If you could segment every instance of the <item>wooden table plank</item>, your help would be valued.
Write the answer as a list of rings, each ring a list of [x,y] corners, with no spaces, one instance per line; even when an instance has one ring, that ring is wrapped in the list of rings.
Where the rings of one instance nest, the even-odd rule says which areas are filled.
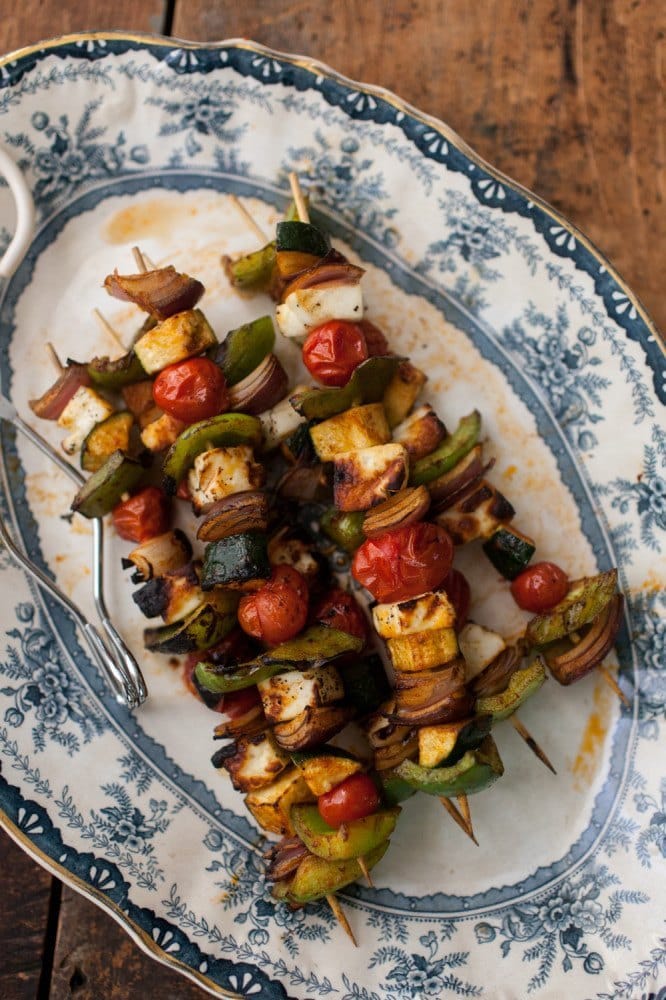
[[[665,79],[666,55],[666,4],[637,0],[420,0],[357,3],[353,0],[303,0],[285,5],[281,0],[248,0],[241,4],[210,4],[208,0],[189,0],[176,6],[172,34],[203,41],[242,35],[283,50],[316,56],[351,77],[385,86],[422,109],[443,119],[486,159],[560,209],[603,250],[644,303],[662,331],[666,331],[666,300],[662,294],[666,237]]]
[[[5,833],[0,832],[0,884],[2,888],[2,900],[0,907],[0,996],[9,1000],[32,1000],[37,996],[42,967],[45,931],[47,924],[52,880],[49,874],[33,862]]]
[[[180,973],[153,960],[137,947],[119,924],[90,901],[69,888],[63,887],[59,926],[49,1000],[69,1000],[74,994],[78,1000],[98,1000],[102,998],[177,998],[181,1000],[201,1000],[203,992],[199,986],[183,977]]]

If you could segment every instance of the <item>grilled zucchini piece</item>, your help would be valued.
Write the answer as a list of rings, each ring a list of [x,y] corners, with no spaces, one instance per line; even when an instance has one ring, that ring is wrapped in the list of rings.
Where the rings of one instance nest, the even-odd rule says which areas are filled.
[[[502,525],[491,536],[483,545],[483,551],[495,568],[507,579],[513,580],[527,567],[536,549],[535,542],[515,529]]]
[[[386,640],[392,663],[395,670],[408,672],[427,670],[447,663],[458,655],[458,643],[456,634],[453,628],[443,628],[411,634]]]
[[[320,461],[331,461],[341,454],[388,443],[392,438],[386,419],[384,408],[380,402],[352,408],[311,427],[309,433]]]
[[[248,444],[232,447],[220,447],[207,450],[197,456],[188,474],[188,485],[194,511],[199,514],[218,501],[237,493],[258,490],[264,483],[264,469],[262,465],[254,462],[254,451]]]
[[[267,552],[267,541],[264,534],[256,532],[245,532],[207,544],[205,549],[201,580],[202,589],[207,592],[218,586],[236,589],[250,590],[257,589],[272,575]]]
[[[407,417],[427,380],[425,373],[421,371],[408,361],[402,361],[396,371],[385,392],[383,400],[387,418],[390,427],[396,427]]]
[[[245,798],[245,803],[261,828],[269,832],[281,835],[294,835],[294,830],[290,816],[291,807],[298,803],[314,801],[314,797],[298,769],[291,766],[269,785],[248,794]]]
[[[217,344],[216,337],[202,312],[198,309],[193,309],[170,316],[142,335],[135,343],[134,350],[146,373],[153,374],[162,370],[168,366],[205,351]]]
[[[126,411],[113,414],[94,427],[84,441],[81,450],[81,467],[84,471],[91,472],[97,471],[115,450],[119,450],[125,453],[130,451],[130,437],[134,421],[133,415]]]
[[[408,460],[406,451],[401,444],[389,443],[339,455],[334,462],[334,504],[341,511],[356,511],[367,510],[382,502],[405,486],[408,478]]]
[[[427,630],[451,628],[455,625],[455,610],[444,591],[435,591],[407,600],[389,604],[377,604],[373,609],[373,619],[376,630],[381,637],[387,639],[413,634]]]
[[[415,410],[393,429],[393,440],[403,445],[408,453],[410,462],[414,462],[427,455],[436,449],[446,435],[446,427],[429,404],[424,404]]]
[[[334,665],[328,664],[305,671],[295,670],[273,676],[259,683],[258,688],[267,720],[272,723],[289,722],[308,708],[319,708],[340,700],[345,696],[341,677]]]

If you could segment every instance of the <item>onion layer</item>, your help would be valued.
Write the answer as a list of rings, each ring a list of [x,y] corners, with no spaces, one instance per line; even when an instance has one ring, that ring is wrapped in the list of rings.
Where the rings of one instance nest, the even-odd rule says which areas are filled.
[[[413,488],[407,488],[402,490],[370,511],[363,520],[363,531],[367,538],[375,537],[389,531],[404,527],[422,519],[430,505],[430,495],[425,485]]]
[[[614,645],[622,618],[624,599],[622,594],[616,594],[598,617],[594,619],[584,637],[570,649],[558,654],[545,652],[546,661],[554,677],[560,684],[569,685],[585,676],[600,663]]]
[[[29,401],[29,405],[34,414],[42,419],[57,420],[78,389],[82,386],[89,386],[91,382],[86,365],[71,363],[51,387],[38,399]]]
[[[252,491],[234,494],[214,503],[207,512],[197,531],[197,538],[205,542],[216,541],[236,534],[254,531],[265,533],[268,525],[268,501],[265,493]]]
[[[252,372],[234,386],[229,389],[229,406],[231,410],[239,411],[252,415],[257,415],[271,408],[285,396],[288,386],[288,377],[282,365],[274,354],[269,354],[264,359]]]
[[[206,290],[201,282],[177,271],[172,265],[138,274],[122,276],[115,272],[105,278],[104,287],[113,297],[125,301],[131,301],[147,312],[161,320],[180,312],[192,309]]]

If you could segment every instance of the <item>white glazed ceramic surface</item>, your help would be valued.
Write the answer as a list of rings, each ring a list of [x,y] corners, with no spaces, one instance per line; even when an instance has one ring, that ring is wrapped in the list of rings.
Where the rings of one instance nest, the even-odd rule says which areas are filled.
[[[507,725],[496,732],[507,773],[490,791],[471,799],[478,849],[451,823],[436,799],[409,799],[372,889],[358,885],[342,894],[360,946],[355,951],[324,905],[292,912],[270,901],[262,875],[262,842],[238,795],[211,766],[213,715],[189,695],[168,659],[142,653],[141,621],[119,562],[130,546],[113,540],[107,576],[111,610],[145,670],[152,696],[133,716],[118,707],[85,655],[70,620],[1,555],[3,649],[0,665],[0,803],[3,825],[34,857],[110,910],[147,949],[220,994],[369,1000],[431,996],[641,997],[666,976],[663,924],[666,788],[663,779],[666,630],[665,358],[657,337],[634,299],[580,234],[544,206],[487,167],[451,131],[380,90],[352,84],[322,66],[239,41],[208,48],[111,34],[75,37],[12,56],[0,66],[0,139],[25,173],[36,201],[38,228],[25,261],[1,290],[2,389],[22,414],[52,379],[44,344],[80,360],[115,349],[90,312],[98,306],[128,341],[139,313],[105,296],[100,283],[112,269],[131,270],[130,246],[202,278],[208,290],[201,304],[218,335],[271,308],[269,299],[238,297],[225,282],[219,255],[255,248],[256,241],[228,197],[237,194],[268,233],[288,202],[287,172],[296,169],[338,246],[363,264],[367,314],[431,376],[426,395],[449,426],[476,405],[483,417],[489,452],[498,457],[491,477],[516,506],[516,523],[537,540],[539,558],[554,558],[574,576],[618,564],[628,612],[614,662],[632,706],[626,710],[596,676],[566,690],[550,681],[520,715],[545,747],[560,773],[551,777]],[[90,615],[89,525],[81,519],[67,520],[71,486],[38,452],[3,427],[3,514],[34,557]],[[474,584],[476,619],[511,636],[525,620],[476,546],[458,557]],[[0,190],[0,250],[14,228],[9,191]],[[296,377],[297,351],[281,342],[278,351]],[[39,429],[57,445],[58,428],[44,423]]]

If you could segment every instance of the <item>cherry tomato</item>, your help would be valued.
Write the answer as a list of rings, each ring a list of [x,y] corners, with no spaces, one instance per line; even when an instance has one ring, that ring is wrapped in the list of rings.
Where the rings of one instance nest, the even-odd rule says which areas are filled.
[[[167,531],[169,526],[169,500],[162,490],[154,486],[148,486],[126,500],[121,502],[113,509],[112,518],[116,532],[123,539],[140,544]]]
[[[384,334],[375,324],[368,320],[364,319],[358,322],[365,338],[368,354],[369,357],[378,356],[385,356],[391,354],[388,342]]]
[[[313,330],[307,338],[303,346],[303,360],[311,375],[324,385],[341,387],[345,385],[358,365],[368,358],[368,351],[363,331],[357,323],[339,320],[332,320]]]
[[[228,408],[228,393],[223,372],[213,361],[204,357],[196,357],[171,365],[159,373],[153,385],[153,398],[157,406],[172,416],[187,423],[193,423],[216,415]]]
[[[241,599],[238,610],[238,620],[241,627],[247,634],[271,646],[288,640],[300,632],[306,623],[308,614],[308,592],[306,582],[303,576],[291,566],[281,564],[274,568],[270,580],[254,593],[246,595]]]
[[[566,596],[569,588],[568,578],[565,572],[558,566],[551,562],[543,561],[531,565],[511,582],[511,592],[518,606],[524,610],[538,613],[550,610]]]
[[[352,565],[352,572],[357,581],[368,590],[376,600],[383,602],[403,601],[441,586],[451,567],[453,556],[453,543],[449,535],[442,527],[425,522],[419,522],[366,540],[357,550]]]
[[[347,778],[333,789],[318,798],[318,810],[323,820],[331,827],[338,827],[343,823],[363,818],[375,812],[380,807],[380,797],[374,782],[367,774],[357,773]]]
[[[369,632],[367,619],[356,599],[349,593],[340,588],[335,588],[326,594],[315,608],[312,618],[315,621],[355,636],[367,642]]]
[[[235,719],[244,715],[257,705],[261,704],[261,699],[256,685],[251,686],[234,692],[230,692],[224,695],[215,707],[215,710],[223,713],[231,719]]]
[[[456,569],[451,569],[443,582],[442,587],[454,608],[456,616],[455,629],[458,633],[464,626],[468,617],[471,600],[471,593],[469,584],[465,576]]]

